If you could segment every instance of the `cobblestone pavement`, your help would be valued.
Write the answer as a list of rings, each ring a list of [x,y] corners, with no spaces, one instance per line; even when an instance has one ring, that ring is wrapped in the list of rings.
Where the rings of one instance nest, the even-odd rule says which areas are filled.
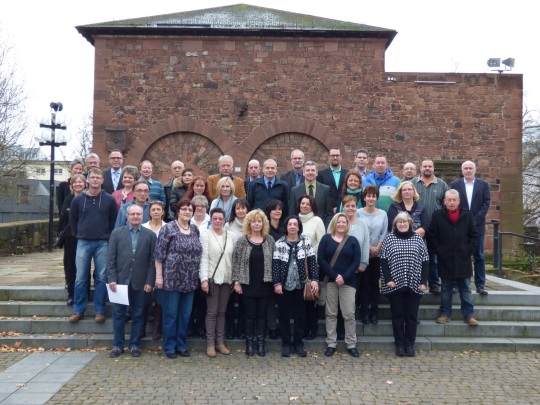
[[[14,352],[12,353],[0,353],[0,373],[4,371],[8,368],[16,363],[26,357],[29,353],[25,352]]]
[[[303,359],[293,356],[285,360],[276,352],[269,353],[265,358],[246,358],[242,352],[210,359],[201,351],[193,351],[190,358],[167,359],[160,353],[144,351],[142,358],[135,359],[125,354],[117,359],[110,359],[107,352],[102,352],[60,390],[47,404],[288,404],[491,404],[540,404],[540,353],[476,352],[423,352],[412,358],[398,358],[389,352],[365,352],[357,360],[344,353],[337,353],[331,358],[325,357],[322,352],[313,352]]]

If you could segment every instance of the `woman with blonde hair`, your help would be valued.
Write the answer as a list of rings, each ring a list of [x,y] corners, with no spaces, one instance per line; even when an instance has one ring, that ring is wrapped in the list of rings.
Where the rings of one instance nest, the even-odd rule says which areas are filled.
[[[395,217],[402,212],[407,212],[413,221],[412,230],[424,237],[428,223],[427,215],[424,215],[424,207],[418,202],[420,197],[415,187],[411,181],[403,181],[400,185],[392,197],[394,201],[388,211],[388,232],[392,231],[392,228]]]
[[[361,253],[358,241],[355,237],[349,237],[349,222],[347,216],[343,213],[334,214],[329,226],[329,234],[324,235],[319,244],[318,253],[318,262],[327,286],[326,308],[325,306],[327,338],[326,337],[327,348],[324,356],[331,356],[336,352],[337,338],[337,318],[339,305],[344,319],[345,329],[345,343],[349,354],[354,357],[359,357],[359,353],[356,347],[357,340],[356,335],[355,304],[356,282],[355,274],[360,264]]]
[[[255,209],[247,214],[243,222],[244,235],[236,241],[233,254],[233,268],[232,277],[235,292],[243,296],[245,312],[246,340],[246,356],[254,356],[254,337],[256,334],[257,346],[257,354],[265,357],[265,334],[267,318],[267,310],[269,297],[272,292],[272,258],[275,242],[269,234],[269,222],[263,211],[259,209]]]
[[[215,192],[218,197],[211,202],[210,209],[211,210],[214,208],[220,208],[224,210],[225,214],[225,220],[228,222],[230,218],[233,202],[237,199],[234,195],[235,191],[235,185],[230,177],[222,177],[217,183]]]

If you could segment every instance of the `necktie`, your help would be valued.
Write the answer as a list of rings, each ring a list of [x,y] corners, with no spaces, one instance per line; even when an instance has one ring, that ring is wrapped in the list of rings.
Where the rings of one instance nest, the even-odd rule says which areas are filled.
[[[300,181],[301,177],[299,173],[297,173],[295,174],[296,178],[296,185],[299,185],[300,183]]]
[[[314,196],[313,191],[313,185],[309,185],[308,187],[309,191],[309,196],[313,196],[312,197]]]
[[[119,181],[119,173],[117,172],[113,172],[113,185],[115,190],[117,189]]]
[[[272,186],[272,182],[270,181],[268,181],[267,186],[268,190],[270,190]]]

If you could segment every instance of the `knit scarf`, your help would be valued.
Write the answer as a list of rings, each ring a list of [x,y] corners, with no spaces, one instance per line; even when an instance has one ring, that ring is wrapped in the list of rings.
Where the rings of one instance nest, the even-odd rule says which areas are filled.
[[[458,205],[457,209],[453,212],[452,212],[449,210],[448,209],[446,210],[451,223],[455,225],[459,217],[460,211],[460,206]]]

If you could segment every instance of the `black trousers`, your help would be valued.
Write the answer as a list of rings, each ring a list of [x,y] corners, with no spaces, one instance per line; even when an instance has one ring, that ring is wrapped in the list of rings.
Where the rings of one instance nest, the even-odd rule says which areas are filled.
[[[63,260],[64,264],[65,280],[67,286],[68,294],[69,299],[74,297],[74,289],[76,273],[76,264],[75,257],[76,259],[77,238],[69,236],[66,239],[64,246],[64,253]]]
[[[359,283],[360,293],[359,300],[360,298],[361,316],[372,315],[378,316],[378,310],[380,295],[380,259],[377,257],[369,260],[369,264],[365,271],[360,274],[360,281]]]
[[[277,295],[279,319],[279,328],[282,340],[282,346],[290,346],[292,341],[293,347],[303,346],[303,339],[305,320],[305,302],[303,298],[303,288],[290,291],[283,290],[283,294]],[[292,318],[294,321],[292,339],[291,338],[291,330],[290,323]]]
[[[243,295],[242,298],[244,306],[244,311],[246,331],[246,337],[264,336],[266,332],[267,314],[269,299],[269,295],[265,295],[260,297],[252,297]]]
[[[393,331],[396,346],[405,346],[414,345],[416,337],[419,305],[421,297],[421,295],[416,294],[409,290],[405,290],[388,296],[391,311]]]

